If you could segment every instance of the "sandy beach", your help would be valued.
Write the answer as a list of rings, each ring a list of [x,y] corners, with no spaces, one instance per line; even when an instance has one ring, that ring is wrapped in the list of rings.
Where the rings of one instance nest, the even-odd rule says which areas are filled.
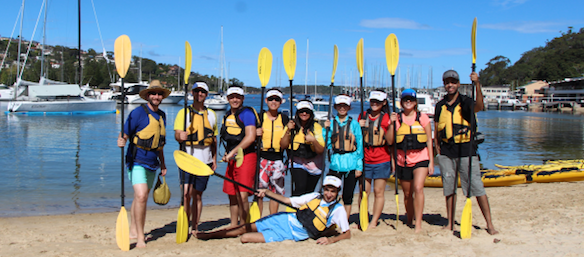
[[[418,234],[404,224],[405,214],[400,189],[400,221],[396,230],[394,190],[385,191],[386,201],[381,223],[377,228],[363,232],[356,228],[357,213],[350,216],[352,238],[327,246],[316,245],[314,239],[298,242],[289,241],[265,244],[241,244],[238,238],[203,241],[193,238],[178,246],[175,242],[175,226],[178,209],[148,210],[146,228],[149,240],[145,249],[132,249],[128,252],[123,252],[117,247],[115,237],[115,223],[118,212],[68,215],[12,218],[0,218],[0,256],[178,256],[381,256],[580,256],[584,255],[584,181],[568,183],[526,184],[509,187],[486,188],[491,205],[494,224],[500,233],[492,237],[485,230],[485,222],[474,197],[472,210],[474,226],[471,239],[460,240],[457,232],[446,231],[441,228],[445,223],[445,203],[441,188],[425,188],[426,200],[424,213],[423,232]],[[201,230],[211,230],[228,226],[228,206],[207,206],[203,209]],[[456,212],[459,218],[464,206],[465,199],[459,190]]]

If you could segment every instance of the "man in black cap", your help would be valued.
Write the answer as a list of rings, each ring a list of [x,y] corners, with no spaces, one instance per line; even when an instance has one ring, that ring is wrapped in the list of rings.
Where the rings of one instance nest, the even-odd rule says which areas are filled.
[[[476,113],[484,108],[483,97],[477,72],[471,72],[470,78],[476,86],[476,102],[473,103],[473,99],[459,93],[460,82],[458,73],[453,70],[448,70],[443,75],[444,88],[448,94],[436,105],[434,118],[435,130],[435,145],[443,183],[443,190],[446,200],[448,224],[445,228],[452,230],[455,216],[453,207],[456,203],[457,171],[460,175],[460,180],[464,195],[476,196],[478,203],[487,223],[487,232],[492,235],[498,233],[492,223],[489,202],[481,178],[476,142],[471,146],[471,124],[475,124],[472,131],[476,131]],[[471,184],[471,191],[468,195],[469,163],[472,157]],[[474,104],[474,110],[471,109]]]

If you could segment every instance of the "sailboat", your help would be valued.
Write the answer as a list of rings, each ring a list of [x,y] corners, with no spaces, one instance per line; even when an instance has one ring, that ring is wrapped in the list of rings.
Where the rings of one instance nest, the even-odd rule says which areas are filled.
[[[224,59],[223,36],[223,27],[221,27],[221,39],[220,60],[220,64],[219,87],[219,92],[216,94],[209,94],[205,100],[204,105],[208,108],[215,110],[227,110],[229,106],[229,103],[225,94],[223,93],[227,90],[224,90],[223,85],[224,63]]]
[[[22,72],[20,74],[15,87],[18,93],[14,100],[8,103],[8,112],[31,113],[29,112],[39,113],[56,112],[66,114],[77,114],[89,112],[94,113],[107,112],[111,113],[115,112],[115,101],[107,100],[99,100],[85,97],[82,90],[78,84],[71,84],[50,80],[45,77],[44,69],[41,68],[41,77],[39,83],[25,81],[21,80]],[[43,30],[43,40],[41,60],[44,63],[45,34]],[[45,12],[45,26],[46,20],[47,0],[43,2]]]

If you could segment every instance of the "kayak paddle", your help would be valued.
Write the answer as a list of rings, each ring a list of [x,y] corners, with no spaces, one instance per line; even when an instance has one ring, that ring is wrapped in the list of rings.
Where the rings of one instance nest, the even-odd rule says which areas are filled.
[[[368,227],[369,223],[368,208],[368,199],[367,194],[365,190],[365,184],[364,171],[363,171],[360,178],[360,184],[362,195],[361,193],[360,210],[359,214],[361,230],[366,231]],[[363,75],[364,73],[363,68],[364,64],[363,51],[363,38],[361,38],[358,43],[356,53],[357,66],[359,71],[360,77],[360,112],[363,116],[364,109],[364,105],[363,101],[364,97],[363,80]],[[365,162],[363,157],[363,159],[363,169]]]
[[[283,62],[286,73],[289,77],[290,95],[290,120],[294,120],[293,103],[293,79],[295,74],[297,54],[296,44],[294,39],[289,39],[285,44],[283,48]],[[290,173],[293,163],[293,152],[294,140],[295,134],[293,129],[291,132],[291,140],[290,138],[291,146],[288,152],[288,170]],[[295,183],[291,182],[292,191],[294,191],[294,184]]]
[[[181,205],[178,212],[176,230],[176,243],[178,244],[186,242],[188,237],[189,221],[188,217],[184,208],[184,190],[183,186],[184,180],[184,175],[179,168],[180,183],[181,193]],[[184,108],[183,131],[188,131],[186,130],[187,124],[186,126],[187,121],[188,83],[191,67],[192,55],[190,43],[187,41],[185,41],[185,54],[184,89],[185,93],[183,101],[184,101]],[[186,143],[184,141],[179,147],[184,151],[186,151]]]
[[[394,112],[396,107],[395,104],[396,100],[395,77],[395,71],[398,65],[399,59],[399,44],[396,35],[392,33],[386,38],[385,45],[386,61],[388,69],[391,75],[392,81],[392,108],[391,112]],[[397,148],[395,147],[397,134],[396,133],[396,124],[394,120],[393,124],[394,142],[393,150],[393,154],[392,158],[394,163],[395,190],[396,212],[396,230],[398,225],[399,219],[399,202],[398,185],[396,155],[397,157]]]
[[[114,53],[116,60],[115,64],[118,75],[121,77],[121,85],[120,89],[121,93],[121,132],[122,138],[124,133],[124,104],[125,98],[124,79],[128,71],[131,60],[131,43],[129,37],[126,35],[121,35],[115,40]],[[129,251],[130,244],[129,239],[129,226],[127,212],[124,206],[124,171],[125,167],[124,160],[124,148],[121,148],[121,209],[116,221],[116,239],[118,247],[123,251]]]

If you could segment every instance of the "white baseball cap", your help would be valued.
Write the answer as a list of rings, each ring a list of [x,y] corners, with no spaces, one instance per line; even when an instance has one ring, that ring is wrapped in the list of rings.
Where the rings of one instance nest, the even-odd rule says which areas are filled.
[[[306,109],[310,109],[308,110],[314,111],[314,109],[313,105],[310,101],[304,100],[302,100],[298,102],[296,106],[297,110]]]
[[[331,177],[330,175],[325,177],[323,182],[323,186],[327,186],[328,185],[338,188],[340,188],[342,183],[340,179],[338,177],[332,176]]]
[[[369,100],[374,99],[379,101],[383,101],[387,99],[387,94],[384,92],[376,90],[370,92]]]
[[[340,95],[335,97],[335,104],[343,104],[343,103],[348,105],[349,106],[350,106],[352,101],[350,97],[345,95]]]
[[[281,99],[281,103],[284,103],[285,101],[285,100],[281,91],[276,89],[271,89],[266,92],[266,96],[265,97],[266,99],[272,96],[276,96],[280,98]]]
[[[231,87],[229,88],[228,88],[227,92],[227,96],[228,96],[232,94],[238,94],[244,96],[245,94],[244,95],[244,90],[242,88],[238,87]]]
[[[208,92],[209,90],[207,84],[204,82],[197,82],[193,85],[192,90],[195,90],[197,88],[201,88]]]

